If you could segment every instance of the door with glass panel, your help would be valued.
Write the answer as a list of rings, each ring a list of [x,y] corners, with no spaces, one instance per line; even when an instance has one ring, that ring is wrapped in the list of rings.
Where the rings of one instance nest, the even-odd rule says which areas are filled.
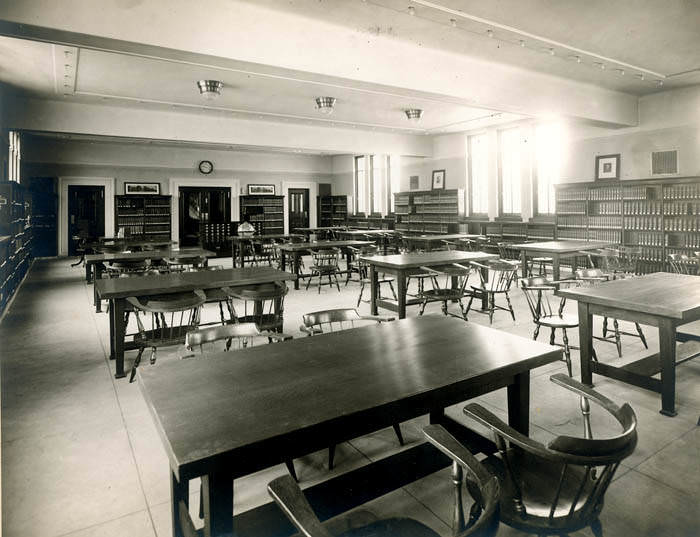
[[[289,215],[289,228],[292,233],[294,229],[309,227],[309,189],[289,189],[288,211]]]

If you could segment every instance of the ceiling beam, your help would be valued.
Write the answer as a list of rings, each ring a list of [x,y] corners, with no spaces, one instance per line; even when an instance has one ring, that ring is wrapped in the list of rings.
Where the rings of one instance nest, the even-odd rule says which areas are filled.
[[[305,74],[323,80],[341,80],[363,87],[395,88],[408,94],[440,96],[444,101],[537,117],[573,117],[619,127],[637,124],[637,100],[635,96],[475,57],[422,47],[385,34],[373,34],[305,17],[300,12],[278,11],[240,0],[209,0],[206,9],[188,0],[151,0],[144,2],[109,0],[97,4],[90,0],[0,2],[0,34],[39,39],[70,45],[143,55],[166,54],[195,55],[198,59],[214,61],[231,60],[283,75]]]

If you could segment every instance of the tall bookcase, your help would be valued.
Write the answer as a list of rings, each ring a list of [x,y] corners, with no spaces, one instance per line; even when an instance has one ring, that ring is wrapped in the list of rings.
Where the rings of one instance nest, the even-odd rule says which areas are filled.
[[[668,255],[674,253],[690,254],[700,250],[700,177],[606,182],[581,183],[558,185],[556,190],[557,238],[572,238],[588,240],[605,240],[640,249],[643,272],[667,270],[666,261]]]
[[[167,240],[171,238],[171,196],[167,195],[115,195],[115,231],[118,235],[122,229],[122,235],[134,238],[141,238],[146,241],[153,240]]]
[[[33,239],[32,234],[30,203],[29,198],[25,199],[25,190],[19,183],[4,181],[0,183],[0,312],[3,311],[24,277],[30,265]]]
[[[460,218],[464,216],[465,206],[464,189],[451,189],[447,190],[413,191],[395,193],[395,208],[394,212],[396,220],[395,229],[411,233],[431,233],[442,234],[458,232]]]
[[[317,196],[318,222],[319,227],[341,226],[347,224],[348,214],[348,196],[344,195],[327,195],[325,196]]]
[[[240,208],[241,222],[246,214],[250,217],[250,221],[255,227],[258,234],[280,234],[284,233],[284,196],[264,195],[246,195],[240,197]]]

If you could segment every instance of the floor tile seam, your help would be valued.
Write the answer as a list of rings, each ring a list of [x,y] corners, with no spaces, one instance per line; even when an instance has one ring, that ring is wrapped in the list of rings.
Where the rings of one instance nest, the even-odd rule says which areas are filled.
[[[418,503],[421,505],[437,519],[441,521],[447,528],[452,529],[452,522],[444,520],[429,506],[424,502],[422,501],[408,489],[408,485],[400,488],[405,492]]]
[[[690,433],[694,430],[696,426],[692,425],[688,430],[683,432],[676,436],[666,442],[653,452],[633,466],[630,466],[631,469],[637,469],[639,465],[644,463],[653,457],[657,455],[662,451],[667,448],[672,444],[680,439],[684,436]],[[668,419],[673,419],[671,418],[665,418]]]
[[[647,474],[640,470],[636,468],[630,468],[625,474],[625,476],[632,472],[636,473],[659,484],[669,488],[685,496],[691,496],[688,492],[681,489],[674,485],[661,480],[657,477]]]
[[[155,535],[155,524],[146,493],[143,480],[136,456],[135,451],[127,421],[124,415],[124,411],[117,391],[116,382],[120,379],[115,379],[111,372],[110,359],[102,338],[99,338],[107,368],[107,373],[110,377],[112,387],[123,426],[125,430],[134,468],[137,476],[139,487],[141,491],[148,516]],[[95,330],[99,336],[99,330],[95,316],[93,314],[92,319]]]
[[[114,522],[133,515],[146,511],[145,509],[141,509],[114,518],[91,524],[87,526],[54,536],[55,537],[69,537],[83,531],[100,526],[107,523]],[[155,529],[152,524],[152,529],[154,537],[158,537],[156,535]],[[151,519],[151,524],[153,523]]]

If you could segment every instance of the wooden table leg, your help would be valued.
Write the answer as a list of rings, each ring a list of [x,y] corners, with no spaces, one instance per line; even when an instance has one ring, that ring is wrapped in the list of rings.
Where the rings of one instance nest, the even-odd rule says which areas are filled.
[[[659,353],[661,370],[662,404],[661,414],[672,417],[677,415],[675,408],[675,374],[676,352],[676,325],[669,319],[660,319],[659,330],[659,339],[660,349]]]
[[[507,387],[508,411],[508,421],[510,426],[527,436],[529,435],[529,410],[530,388],[530,372],[528,371],[515,375],[515,382]]]
[[[293,259],[292,258],[293,268],[293,272],[295,276],[295,281],[294,286],[295,290],[299,290],[299,274],[300,270],[299,253],[298,251],[294,251],[292,255]]]
[[[285,251],[280,249],[280,270],[285,272],[286,268],[286,256]]]
[[[481,302],[482,300],[481,310],[485,312],[489,309],[488,293],[484,292],[481,295]],[[489,276],[487,268],[482,268],[478,270],[480,270],[483,277],[484,282],[488,281]]]
[[[589,310],[589,304],[578,301],[579,332],[580,359],[581,371],[581,382],[589,386],[593,386],[592,377],[592,315]]]
[[[115,360],[115,351],[114,338],[115,330],[114,313],[113,300],[110,299],[109,310],[109,330],[110,352],[110,357],[109,355],[110,360]]]
[[[528,276],[527,255],[527,254],[525,250],[521,250],[520,256],[521,258],[521,270],[522,278],[527,278]]]
[[[233,480],[228,472],[216,472],[202,477],[202,485],[204,516],[204,537],[233,537]]]
[[[122,378],[126,376],[124,370],[124,348],[125,328],[124,324],[125,304],[125,299],[121,298],[113,299],[110,309],[114,316],[113,321],[113,341],[114,355],[116,363],[116,369],[115,378]]]
[[[240,241],[239,246],[239,253],[240,267],[242,268],[244,267],[245,253],[245,243]]]
[[[189,504],[189,484],[186,480],[184,483],[180,483],[173,472],[171,470],[171,511],[172,531],[173,537],[184,537],[187,535],[183,530],[183,525],[181,521],[180,510],[180,502],[183,502],[185,509]]]
[[[92,264],[86,262],[85,265],[86,282],[89,283],[91,282],[92,270]]]
[[[95,312],[101,312],[101,300],[98,294],[96,287],[97,280],[102,278],[102,267],[100,263],[96,263],[94,268],[93,291]]]
[[[404,319],[406,316],[406,296],[407,292],[406,283],[406,275],[403,270],[399,270],[396,275],[396,279],[397,289],[396,289],[398,305],[398,315],[399,319]]]
[[[556,281],[560,280],[560,259],[559,255],[555,254],[552,255],[553,275],[553,280]]]
[[[377,299],[378,297],[378,277],[376,265],[370,264],[370,285],[371,297],[370,301],[371,307],[371,315],[378,315]]]

